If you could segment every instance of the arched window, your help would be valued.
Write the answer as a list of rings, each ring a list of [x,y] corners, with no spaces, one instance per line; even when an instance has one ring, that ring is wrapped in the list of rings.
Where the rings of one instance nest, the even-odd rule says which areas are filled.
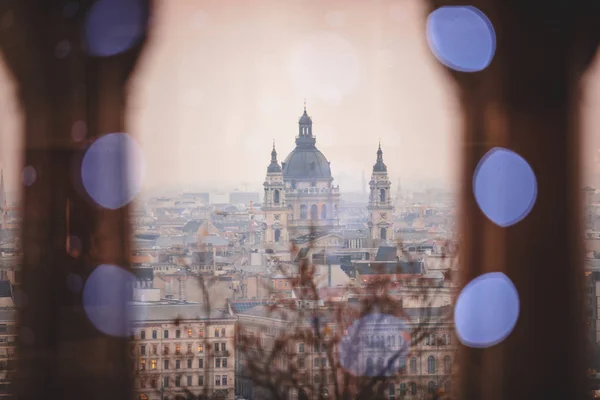
[[[385,202],[386,200],[386,193],[385,189],[380,189],[380,202]]]
[[[315,204],[314,203],[311,207],[311,220],[317,220],[318,218],[318,206]]]
[[[383,240],[387,240],[387,233],[386,228],[381,228],[380,231],[380,238]]]
[[[275,205],[280,203],[280,192],[279,190],[275,190],[273,196]]]
[[[450,373],[452,372],[452,364],[451,357],[449,356],[445,356],[444,359],[444,372],[449,374]]]
[[[365,375],[370,376],[373,374],[374,366],[373,359],[371,358],[367,358],[366,363]]]
[[[413,356],[410,360],[410,369],[411,373],[416,373],[417,371],[417,359],[414,357]]]
[[[435,392],[436,388],[436,383],[434,381],[430,381],[428,384],[428,392],[429,394],[433,394]]]
[[[417,386],[415,382],[410,382],[409,384],[411,395],[416,395],[417,393]]]
[[[307,206],[304,204],[303,203],[300,207],[300,219],[307,219]]]
[[[280,241],[281,231],[280,229],[276,229],[274,235],[274,240],[275,242],[279,242]]]
[[[380,357],[377,361],[377,373],[381,375],[385,374],[384,373],[384,359]]]
[[[434,356],[429,356],[428,359],[428,373],[435,373],[436,371],[436,361]]]
[[[321,210],[321,219],[326,219],[327,217],[327,206],[324,204],[323,203]]]

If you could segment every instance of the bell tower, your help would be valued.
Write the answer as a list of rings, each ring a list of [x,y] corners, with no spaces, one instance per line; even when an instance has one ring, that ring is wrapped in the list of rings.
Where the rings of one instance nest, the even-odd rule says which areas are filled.
[[[271,162],[268,167],[266,177],[264,184],[264,199],[262,207],[262,211],[264,212],[266,227],[262,241],[265,245],[277,243],[285,244],[288,240],[287,223],[287,207],[285,199],[285,190],[282,169],[278,162],[276,149],[274,143],[271,155]]]
[[[373,167],[371,179],[369,183],[370,193],[368,206],[369,218],[368,226],[369,228],[369,237],[372,248],[387,242],[392,242],[394,238],[394,207],[391,198],[391,183],[387,171],[387,167],[383,161],[383,153],[381,149],[381,143],[377,151],[377,160]]]

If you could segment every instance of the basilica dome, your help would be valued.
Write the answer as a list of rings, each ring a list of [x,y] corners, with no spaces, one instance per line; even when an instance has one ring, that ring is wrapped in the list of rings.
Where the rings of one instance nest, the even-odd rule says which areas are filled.
[[[304,108],[304,112],[299,121],[299,135],[296,139],[296,148],[290,153],[282,164],[283,179],[287,181],[296,180],[332,179],[330,166],[329,162],[323,154],[316,147],[316,140],[312,133],[312,121]]]
[[[329,163],[325,156],[314,146],[311,148],[305,148],[297,146],[287,157],[283,163],[283,174],[284,180],[322,179],[328,179],[332,177]]]

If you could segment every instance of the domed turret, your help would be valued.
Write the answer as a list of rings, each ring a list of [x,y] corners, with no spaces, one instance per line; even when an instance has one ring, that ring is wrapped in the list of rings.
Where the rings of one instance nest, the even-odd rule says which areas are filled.
[[[281,173],[282,169],[277,160],[277,153],[275,148],[275,144],[273,142],[273,148],[271,154],[271,162],[267,169],[267,173]]]
[[[387,172],[387,166],[384,164],[382,155],[383,153],[381,149],[381,145],[379,142],[379,147],[377,153],[377,160],[373,167],[373,172]]]

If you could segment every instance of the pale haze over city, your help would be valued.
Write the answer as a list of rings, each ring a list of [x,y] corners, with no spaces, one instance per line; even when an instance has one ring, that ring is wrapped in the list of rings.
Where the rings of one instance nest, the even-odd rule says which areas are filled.
[[[333,175],[343,191],[360,191],[363,171],[368,176],[380,138],[394,185],[400,180],[405,187],[439,186],[454,181],[457,170],[457,137],[460,127],[457,96],[450,81],[427,47],[422,14],[426,11],[419,1],[380,1],[376,8],[369,2],[345,2],[267,1],[237,4],[235,9],[222,2],[181,1],[159,2],[150,42],[131,85],[131,99],[128,120],[129,130],[142,145],[147,166],[145,188],[260,190],[273,140],[282,158],[292,150],[304,99],[313,121],[318,146],[331,162]],[[19,117],[6,69],[2,67],[1,114],[3,125],[1,136],[1,159],[9,192],[18,189],[19,172],[17,156]],[[600,107],[600,81],[597,66],[588,80],[585,109],[590,110]],[[598,113],[586,112],[584,120],[585,132],[599,131],[600,119]],[[600,172],[596,142],[588,150],[588,171]]]

